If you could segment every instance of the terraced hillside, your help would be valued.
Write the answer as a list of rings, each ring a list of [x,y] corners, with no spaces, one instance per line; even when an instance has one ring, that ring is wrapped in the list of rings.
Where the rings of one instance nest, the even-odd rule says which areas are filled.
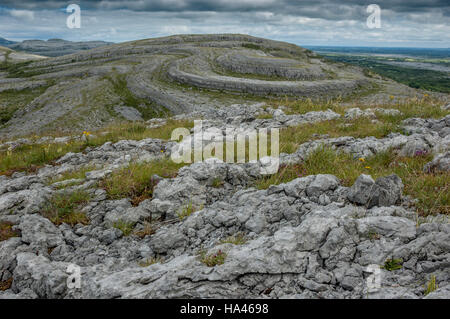
[[[98,48],[69,55],[32,62],[13,64],[0,73],[0,92],[8,91],[8,98],[13,101],[12,95],[22,96],[25,92],[33,97],[26,105],[14,107],[15,112],[4,119],[0,134],[5,136],[22,135],[52,130],[92,130],[118,118],[138,120],[203,110],[275,96],[311,97],[324,99],[339,96],[365,95],[392,83],[373,77],[367,77],[360,69],[342,64],[326,62],[312,52],[294,45],[242,35],[185,35],[137,41]],[[8,104],[5,96],[0,96],[4,103]],[[412,93],[402,87],[400,92],[408,91],[407,95]],[[38,86],[44,90],[35,90]],[[11,108],[10,104],[2,107]]]

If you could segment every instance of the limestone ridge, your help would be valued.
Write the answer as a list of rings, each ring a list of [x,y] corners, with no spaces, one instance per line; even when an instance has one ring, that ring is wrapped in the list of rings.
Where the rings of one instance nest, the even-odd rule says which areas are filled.
[[[290,96],[328,99],[332,97],[354,95],[374,88],[381,80],[366,77],[359,68],[326,61],[310,51],[291,44],[243,35],[182,35],[110,45],[17,66],[14,73],[0,73],[0,91],[27,89],[47,85],[45,92],[36,96],[29,104],[15,112],[13,117],[0,129],[0,133],[8,136],[40,132],[48,130],[95,129],[117,118],[144,119],[204,110],[239,103],[254,101],[263,96]]]

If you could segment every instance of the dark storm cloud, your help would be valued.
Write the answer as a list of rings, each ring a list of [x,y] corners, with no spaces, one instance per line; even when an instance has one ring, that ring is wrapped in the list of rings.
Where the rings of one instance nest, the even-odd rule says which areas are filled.
[[[1,0],[0,6],[31,10],[63,8],[70,3],[78,3],[85,9],[115,10],[120,9],[136,11],[159,12],[157,11],[178,12],[201,11],[226,12],[240,12],[265,11],[277,14],[287,14],[331,20],[352,19],[358,19],[365,15],[365,8],[372,3],[378,4],[382,9],[389,10],[399,13],[416,13],[439,12],[446,16],[450,16],[450,1],[446,0],[352,0],[342,1],[320,0],[131,0],[127,1],[121,0],[107,0],[99,1],[87,0],[77,1],[39,0],[35,1],[27,0],[22,1],[10,0]]]

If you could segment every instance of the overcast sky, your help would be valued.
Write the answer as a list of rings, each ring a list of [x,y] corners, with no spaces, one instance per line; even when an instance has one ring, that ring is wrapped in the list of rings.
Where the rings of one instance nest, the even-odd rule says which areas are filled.
[[[320,0],[134,0],[127,1],[117,0],[90,1],[28,0],[0,0],[0,36],[12,40],[61,38],[74,41],[100,40],[118,42],[176,34],[197,33],[241,33],[294,43],[300,45],[377,46],[418,47],[450,47],[450,0],[371,0],[367,1],[357,0],[342,1]],[[81,6],[81,29],[69,29],[66,24],[66,20],[69,15],[65,9],[71,2]],[[381,9],[381,28],[369,29],[366,24],[367,17],[371,14],[366,12],[367,6],[372,3],[378,4]]]

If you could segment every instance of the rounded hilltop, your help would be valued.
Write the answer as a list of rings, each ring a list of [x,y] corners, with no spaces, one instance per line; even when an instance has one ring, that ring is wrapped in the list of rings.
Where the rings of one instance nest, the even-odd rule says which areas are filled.
[[[141,40],[104,46],[67,55],[14,65],[1,75],[0,92],[8,90],[21,94],[21,90],[32,90],[36,91],[28,103],[18,106],[3,123],[2,134],[11,135],[20,135],[48,130],[94,129],[130,113],[136,114],[143,119],[190,112],[202,109],[260,100],[265,97],[289,96],[319,98],[354,95],[374,88],[375,79],[368,77],[358,68],[325,60],[308,50],[292,44],[239,34],[213,34],[209,35],[178,35],[167,37]]]

